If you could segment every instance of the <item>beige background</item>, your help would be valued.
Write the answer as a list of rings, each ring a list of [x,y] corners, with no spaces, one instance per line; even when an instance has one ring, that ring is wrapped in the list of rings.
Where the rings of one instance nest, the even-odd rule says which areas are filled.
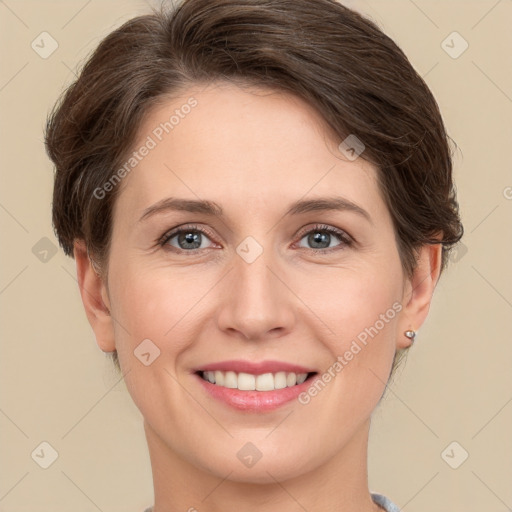
[[[405,364],[374,415],[370,442],[369,477],[371,490],[387,495],[406,512],[478,511],[499,512],[512,509],[512,374],[511,369],[512,263],[512,71],[512,0],[435,1],[431,0],[358,0],[347,3],[370,16],[400,45],[431,88],[440,105],[450,134],[458,145],[455,175],[466,233],[455,262],[441,278],[430,313]],[[0,2],[0,49],[1,167],[0,220],[3,238],[0,280],[1,333],[0,456],[0,512],[140,512],[153,502],[152,479],[140,414],[103,353],[98,348],[84,313],[76,281],[74,262],[61,251],[43,253],[57,245],[51,225],[52,167],[43,150],[42,133],[46,114],[63,87],[71,81],[77,65],[104,35],[132,16],[149,10],[143,0],[9,1]],[[45,440],[58,452],[58,459],[47,469],[42,469],[30,455]],[[59,43],[56,51],[44,60],[30,45],[45,30]],[[457,58],[452,58],[442,46],[443,39],[456,30],[470,46]],[[448,41],[452,52],[461,49],[461,40]],[[465,449],[470,455],[456,470],[449,467],[461,461]],[[459,445],[442,458],[443,451],[455,440]]]

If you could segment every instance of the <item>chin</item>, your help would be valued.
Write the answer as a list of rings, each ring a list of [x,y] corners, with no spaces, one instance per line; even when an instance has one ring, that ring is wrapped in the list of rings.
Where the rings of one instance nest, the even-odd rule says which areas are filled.
[[[252,484],[274,484],[278,481],[284,481],[298,477],[312,470],[314,465],[312,460],[293,452],[288,454],[281,451],[276,451],[271,455],[262,454],[260,459],[247,466],[238,458],[237,452],[233,452],[233,455],[227,459],[218,460],[218,464],[212,464],[212,459],[203,465],[204,470],[222,479],[227,479],[234,482]]]

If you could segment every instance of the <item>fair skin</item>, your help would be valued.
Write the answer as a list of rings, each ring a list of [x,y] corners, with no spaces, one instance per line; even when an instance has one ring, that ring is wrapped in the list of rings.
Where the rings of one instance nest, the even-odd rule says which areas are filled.
[[[367,448],[371,415],[386,387],[395,351],[411,344],[402,332],[420,327],[425,320],[439,274],[441,245],[423,246],[413,278],[406,279],[399,259],[391,218],[377,186],[375,168],[361,158],[350,162],[337,148],[339,143],[310,105],[291,96],[219,83],[213,86],[188,88],[182,95],[152,110],[140,129],[137,149],[159,124],[192,96],[199,102],[124,179],[114,210],[114,227],[108,267],[108,286],[93,270],[82,242],[75,243],[75,256],[82,299],[100,349],[107,352],[117,349],[128,390],[143,416],[152,467],[155,493],[154,512],[202,511],[217,512],[303,511],[374,512],[381,510],[370,498],[367,474]],[[269,412],[243,412],[209,396],[191,369],[209,363],[231,359],[284,361],[325,372],[363,330],[371,325],[397,301],[403,307],[353,359],[306,405],[293,400]],[[138,221],[146,208],[167,197],[215,201],[225,212],[223,218],[196,212],[168,211]],[[285,215],[292,202],[339,195],[366,210],[370,220],[351,210],[327,211],[319,210]],[[176,235],[161,247],[156,241],[172,228],[192,223],[210,234],[199,234],[200,249],[193,249]],[[250,264],[237,253],[237,246],[250,235],[264,248],[262,254]],[[160,356],[146,367],[133,353],[144,339],[150,339],[160,350]],[[236,453],[250,441],[263,455],[251,468],[241,463]],[[350,246],[334,234],[314,229],[317,223],[343,231],[356,241]],[[325,233],[325,245],[312,245],[310,231]]]

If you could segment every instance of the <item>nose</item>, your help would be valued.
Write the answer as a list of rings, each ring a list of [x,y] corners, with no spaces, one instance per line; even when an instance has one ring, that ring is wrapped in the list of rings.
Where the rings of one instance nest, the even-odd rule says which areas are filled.
[[[283,336],[292,330],[296,318],[292,291],[288,288],[284,274],[280,272],[276,260],[270,257],[270,251],[265,251],[252,263],[247,262],[236,254],[234,258],[234,268],[226,277],[221,293],[222,297],[220,307],[218,311],[218,325],[221,330],[248,340],[260,340]]]

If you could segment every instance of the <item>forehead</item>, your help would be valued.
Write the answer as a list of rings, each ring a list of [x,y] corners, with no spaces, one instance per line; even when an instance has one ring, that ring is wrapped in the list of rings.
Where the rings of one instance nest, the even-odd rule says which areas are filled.
[[[340,142],[327,124],[311,105],[297,97],[277,91],[253,87],[241,87],[225,83],[217,83],[212,85],[190,87],[177,96],[159,103],[149,112],[141,126],[133,151],[139,154],[120,184],[121,188],[115,210],[130,208],[122,215],[135,215],[148,206],[167,196],[198,197],[211,199],[221,203],[238,201],[241,206],[272,203],[287,203],[305,195],[336,193],[350,197],[353,201],[366,202],[369,210],[377,208],[378,194],[375,168],[360,157],[350,162],[338,148]]]

